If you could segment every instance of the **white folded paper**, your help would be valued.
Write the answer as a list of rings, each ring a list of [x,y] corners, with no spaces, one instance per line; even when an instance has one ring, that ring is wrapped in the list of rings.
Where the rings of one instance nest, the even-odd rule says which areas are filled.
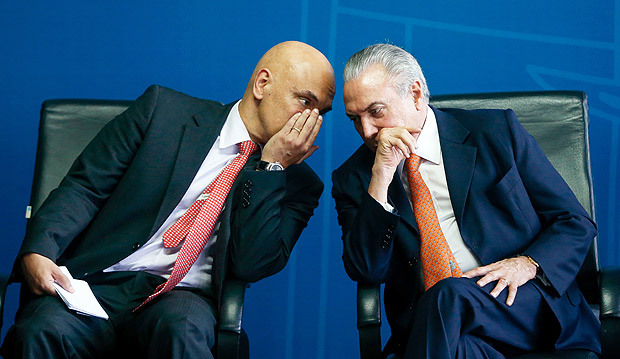
[[[62,266],[60,268],[64,275],[68,277],[74,290],[73,293],[68,292],[55,282],[53,285],[56,291],[69,309],[73,310],[80,314],[102,318],[107,320],[109,317],[97,300],[87,282],[81,280],[77,280],[73,278],[66,267]]]

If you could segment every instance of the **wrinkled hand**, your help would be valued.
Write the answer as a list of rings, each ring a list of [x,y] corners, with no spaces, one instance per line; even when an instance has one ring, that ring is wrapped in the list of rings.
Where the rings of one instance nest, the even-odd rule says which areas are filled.
[[[312,111],[307,109],[304,112],[293,115],[280,131],[273,136],[266,144],[263,149],[261,160],[269,162],[280,162],[285,168],[291,165],[300,163],[306,159],[319,148],[313,144],[319,132],[323,119],[317,108]]]
[[[475,268],[463,274],[464,277],[471,278],[479,276],[484,276],[476,282],[481,288],[492,282],[497,281],[495,288],[489,293],[495,298],[508,286],[508,294],[506,304],[510,307],[514,302],[518,287],[526,283],[536,277],[537,268],[524,256],[520,256],[502,260],[489,265]]]
[[[402,160],[409,157],[414,151],[417,146],[417,142],[414,135],[420,132],[420,128],[406,127],[399,127],[387,128],[387,127],[380,130],[376,136],[377,144],[375,159],[372,170],[372,179],[368,190],[370,195],[378,201],[383,203],[387,202],[387,190],[391,182],[397,167]]]
[[[53,286],[54,281],[58,283],[66,290],[73,293],[73,289],[68,278],[60,271],[60,269],[53,261],[46,257],[36,253],[26,253],[21,260],[21,270],[28,286],[34,294],[38,295],[49,294],[47,295],[58,296]]]

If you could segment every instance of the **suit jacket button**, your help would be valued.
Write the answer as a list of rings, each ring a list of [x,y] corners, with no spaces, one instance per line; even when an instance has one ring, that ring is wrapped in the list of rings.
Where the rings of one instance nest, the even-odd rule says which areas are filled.
[[[413,258],[409,260],[408,263],[409,267],[414,267],[417,263],[417,259],[415,258]]]
[[[141,244],[139,243],[134,243],[132,247],[132,251],[134,251],[138,250],[141,246]]]

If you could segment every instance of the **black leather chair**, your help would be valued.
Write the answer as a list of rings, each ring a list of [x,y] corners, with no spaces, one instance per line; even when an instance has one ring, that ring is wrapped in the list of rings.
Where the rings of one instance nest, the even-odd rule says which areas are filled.
[[[501,109],[512,108],[516,113],[521,123],[536,139],[549,159],[575,193],[580,202],[593,218],[595,214],[590,163],[587,98],[584,92],[570,91],[542,91],[534,92],[492,93],[433,96],[430,103],[437,108],[462,108],[466,109],[493,108]],[[602,342],[603,358],[620,358],[620,268],[610,268],[600,269],[598,264],[597,243],[595,239],[577,278],[579,286],[594,312],[599,315],[602,325]],[[361,359],[382,358],[380,333],[381,317],[380,286],[359,283],[357,289],[357,324],[359,332]],[[548,353],[533,353],[519,357],[519,359],[588,358],[597,358],[597,354],[588,351],[573,350]]]
[[[48,100],[42,104],[39,135],[30,205],[31,213],[35,213],[52,190],[57,187],[75,159],[105,124],[128,107],[134,101],[106,100]],[[223,286],[221,308],[218,318],[217,339],[215,351],[218,359],[249,358],[249,347],[247,337],[242,330],[241,324],[246,283],[235,279],[227,279]],[[0,275],[0,329],[2,325],[2,317],[6,288],[9,282],[9,275]]]

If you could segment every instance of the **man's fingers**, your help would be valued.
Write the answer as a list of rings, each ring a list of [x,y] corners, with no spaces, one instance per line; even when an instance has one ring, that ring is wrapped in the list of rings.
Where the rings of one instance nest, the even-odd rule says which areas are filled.
[[[485,275],[491,270],[488,266],[483,266],[481,267],[477,267],[471,270],[464,273],[463,276],[464,277],[468,278],[472,278]]]
[[[506,279],[502,278],[499,279],[495,287],[490,293],[493,297],[497,298],[497,297],[508,285],[508,283]]]
[[[310,137],[309,137],[314,143],[314,141],[318,135],[322,125],[323,119],[324,118],[320,115],[319,115],[316,120],[313,128],[310,134]]]
[[[409,133],[413,135],[413,134],[420,133],[421,131],[421,129],[416,127],[404,127]]]
[[[299,131],[299,135],[303,131],[305,126],[308,121],[309,118],[312,117],[313,113],[314,112],[309,109],[307,109],[302,112],[301,112],[299,117],[297,117],[293,128],[295,128]]]
[[[401,136],[400,138],[403,142],[409,149],[409,152],[412,153],[416,150],[414,149],[417,148],[417,142],[413,136],[409,134],[410,135]]]
[[[509,284],[508,295],[506,302],[507,305],[510,306],[513,304],[516,297],[517,289],[518,291],[518,286],[513,284],[511,284],[510,286]]]
[[[297,121],[301,116],[302,114],[298,112],[299,113],[294,114],[285,124],[281,130],[282,134],[287,134],[291,132],[295,126]]]
[[[482,278],[477,281],[477,283],[480,287],[484,287],[485,286],[491,282],[498,280],[501,276],[501,274],[496,271],[488,271]]]
[[[68,278],[58,269],[52,273],[53,278],[55,282],[59,284],[62,288],[73,294],[74,290]],[[53,287],[52,285],[52,290],[54,290]]]
[[[391,142],[391,146],[398,148],[403,154],[405,158],[409,157],[412,152],[410,148],[404,143],[402,139],[398,138],[394,138]]]
[[[299,135],[303,140],[307,140],[312,133],[319,117],[319,113],[318,108],[311,111],[305,110],[302,116],[298,120],[295,124],[295,127],[300,130]]]

